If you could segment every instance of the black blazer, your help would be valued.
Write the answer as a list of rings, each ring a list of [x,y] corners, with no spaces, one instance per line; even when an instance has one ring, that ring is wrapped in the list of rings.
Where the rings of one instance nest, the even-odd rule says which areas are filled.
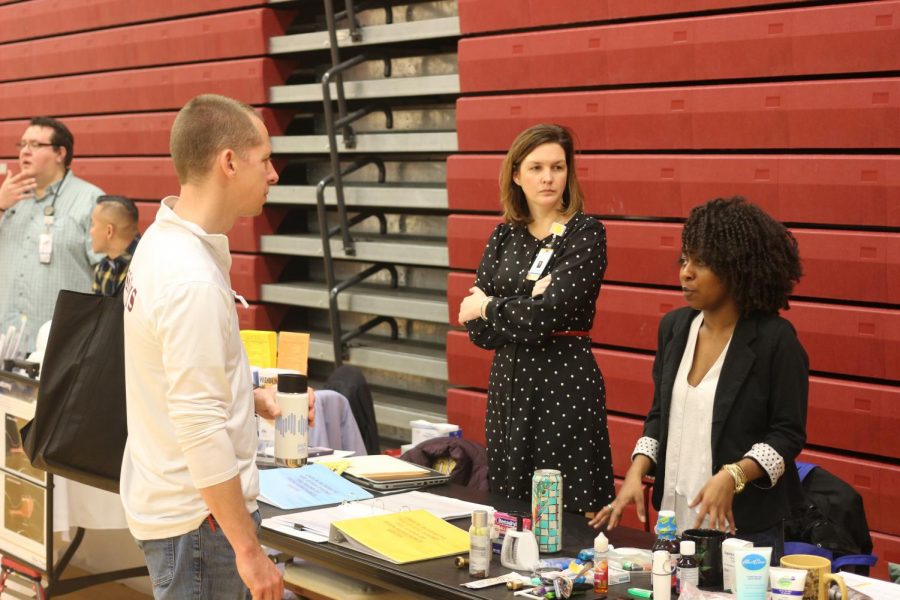
[[[733,512],[737,530],[752,533],[767,530],[790,515],[791,509],[802,497],[799,479],[793,463],[805,443],[808,388],[808,359],[792,325],[782,317],[756,315],[740,319],[735,328],[724,362],[714,397],[711,439],[713,474],[725,464],[739,461],[755,443],[766,443],[779,453],[785,461],[785,473],[772,488],[766,476],[751,483],[734,499]],[[653,497],[653,505],[659,510],[664,487],[667,438],[673,385],[686,345],[691,323],[698,311],[685,307],[666,314],[659,325],[658,348],[653,368],[655,388],[653,404],[645,422],[643,435],[659,441]]]

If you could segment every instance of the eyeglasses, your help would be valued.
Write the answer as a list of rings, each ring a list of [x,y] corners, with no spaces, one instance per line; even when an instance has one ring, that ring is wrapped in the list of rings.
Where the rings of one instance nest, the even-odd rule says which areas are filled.
[[[27,147],[32,150],[36,150],[42,147],[56,146],[56,144],[51,143],[47,143],[30,140],[31,141],[21,141],[16,143],[17,149],[21,151]]]

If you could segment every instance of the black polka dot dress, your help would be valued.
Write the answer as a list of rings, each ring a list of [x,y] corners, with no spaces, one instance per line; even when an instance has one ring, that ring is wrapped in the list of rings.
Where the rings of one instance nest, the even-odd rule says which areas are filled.
[[[551,334],[564,331],[589,331],[593,324],[596,302],[607,263],[605,229],[599,221],[578,212],[568,223],[563,238],[550,264],[551,282],[544,295],[531,298],[534,283],[524,278],[544,242],[533,237],[524,226],[499,225],[489,239],[477,275],[476,285],[494,300],[487,306],[487,320],[477,319],[466,323],[471,340],[480,347],[496,350],[490,374],[486,422],[486,433],[491,491],[510,497],[530,501],[532,475],[535,469],[552,468],[563,472],[565,510],[583,512],[596,510],[615,498],[605,403],[604,379],[591,352],[590,337]]]

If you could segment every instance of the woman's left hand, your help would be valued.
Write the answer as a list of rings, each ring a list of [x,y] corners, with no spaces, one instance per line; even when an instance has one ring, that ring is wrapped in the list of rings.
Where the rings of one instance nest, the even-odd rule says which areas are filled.
[[[699,528],[703,526],[704,517],[709,516],[709,528],[728,532],[736,534],[732,509],[735,485],[732,477],[727,471],[721,471],[709,479],[690,505],[691,508],[698,507],[698,516],[692,528]]]
[[[468,321],[481,318],[481,310],[482,304],[487,297],[479,287],[475,286],[469,289],[470,295],[464,298],[461,303],[458,317],[459,323],[464,325]]]

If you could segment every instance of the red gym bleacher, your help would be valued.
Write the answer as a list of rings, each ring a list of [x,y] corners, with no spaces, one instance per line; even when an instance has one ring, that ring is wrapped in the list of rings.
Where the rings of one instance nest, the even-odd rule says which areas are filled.
[[[651,369],[661,315],[683,304],[676,274],[682,222],[692,207],[710,198],[743,195],[789,225],[798,241],[806,272],[784,316],[794,324],[811,360],[808,448],[801,457],[822,465],[855,486],[862,495],[880,562],[874,573],[885,576],[887,560],[900,560],[900,524],[889,508],[900,491],[900,443],[896,434],[900,421],[900,176],[900,80],[892,76],[900,66],[900,2],[835,3],[825,6],[754,1],[561,0],[548,12],[535,0],[460,0],[459,66],[462,95],[457,104],[458,153],[447,163],[449,259],[448,307],[454,329],[447,336],[449,391],[447,417],[481,440],[491,353],[473,346],[456,322],[457,307],[472,283],[487,237],[499,221],[498,178],[504,152],[519,131],[537,122],[557,122],[573,129],[579,151],[575,167],[585,195],[585,211],[602,219],[607,229],[609,263],[592,333],[595,357],[605,376],[614,467],[617,477],[623,476],[653,393]]]
[[[900,305],[900,236],[888,233],[838,231],[815,229],[794,229],[803,259],[804,277],[795,291],[795,296]],[[679,287],[678,272],[675,264],[680,254],[682,224],[638,221],[604,220],[607,233],[607,249],[609,264],[605,277],[606,282],[640,284]],[[448,219],[448,247],[451,268],[475,269],[480,261],[483,243],[500,220],[497,216],[453,215]],[[834,278],[835,270],[840,270],[842,277]]]
[[[106,190],[116,190],[119,194],[134,199],[160,199],[178,190],[179,182],[170,157],[125,157],[112,161],[102,158],[81,158],[78,162],[79,175],[85,179]]]
[[[518,133],[533,123],[551,120],[575,130],[581,150],[678,150],[735,149],[735,140],[740,140],[740,149],[894,148],[900,145],[900,79],[886,77],[861,80],[851,79],[793,82],[737,84],[472,97],[462,97],[457,103],[457,130],[460,151],[505,151]]]
[[[900,362],[900,310],[832,305],[794,300],[791,310],[783,314],[794,326],[809,356],[811,372],[865,378],[889,379]],[[659,320],[667,312],[684,304],[680,291],[653,289],[623,285],[604,284],[598,302],[597,316],[591,333],[594,341],[608,346],[654,352],[657,342],[656,333]],[[448,277],[448,306],[457,307],[474,280],[473,275],[454,271]],[[822,328],[822,323],[830,323],[827,330]],[[447,367],[452,373],[452,364]]]
[[[788,223],[837,224],[853,226],[900,227],[900,157],[888,155],[831,155],[639,154],[581,154],[576,159],[576,166],[588,213],[612,216],[638,215],[663,218],[686,217],[698,199],[733,195],[737,189],[777,218]],[[495,212],[499,210],[498,177],[502,154],[467,154],[450,156],[447,165],[447,183],[450,209],[454,211]]]
[[[279,71],[278,65],[272,58],[248,58],[184,65],[122,70],[113,72],[0,83],[0,119],[27,118],[37,114],[51,114],[59,116],[179,109],[186,100],[203,93],[216,93],[240,98],[249,104],[261,104],[267,102],[269,87],[282,83],[286,74]]]
[[[138,2],[131,0],[35,0],[28,2],[13,1],[13,6],[0,6],[0,42],[40,38],[80,31],[90,31],[136,23],[159,21],[177,23],[176,18],[192,15],[216,12],[259,5],[257,0],[209,0]],[[8,3],[0,0],[0,5]]]
[[[458,0],[461,28],[464,34],[482,33],[496,31],[566,25],[577,23],[649,17],[767,6],[781,4],[772,0],[594,0],[587,2],[580,0],[558,0],[553,3],[553,10],[547,10],[546,4],[538,0]],[[813,0],[800,0],[799,4]]]
[[[263,55],[267,53],[269,36],[284,34],[284,27],[293,15],[258,8],[248,10],[183,19],[173,22],[157,22],[74,34],[44,39],[0,45],[0,81],[11,81],[53,76],[203,61]]]
[[[900,69],[900,38],[895,21],[900,22],[900,2],[895,1],[723,15],[551,30],[463,39],[459,44],[460,86],[463,93],[506,90],[525,90],[665,82],[718,80],[817,74],[892,71]],[[555,65],[537,77],[530,76],[549,62]]]
[[[105,157],[106,162],[110,162],[110,156],[117,160],[143,156],[154,156],[169,157],[169,134],[177,112],[173,110],[168,112],[130,113],[66,118],[65,123],[77,141],[75,152],[76,159],[75,168],[80,170],[81,158],[94,157]],[[21,133],[28,124],[28,120],[0,121],[0,153],[11,153],[14,143],[21,137]],[[273,136],[283,133],[288,121],[288,114],[282,110],[277,110],[265,107],[257,110]]]

